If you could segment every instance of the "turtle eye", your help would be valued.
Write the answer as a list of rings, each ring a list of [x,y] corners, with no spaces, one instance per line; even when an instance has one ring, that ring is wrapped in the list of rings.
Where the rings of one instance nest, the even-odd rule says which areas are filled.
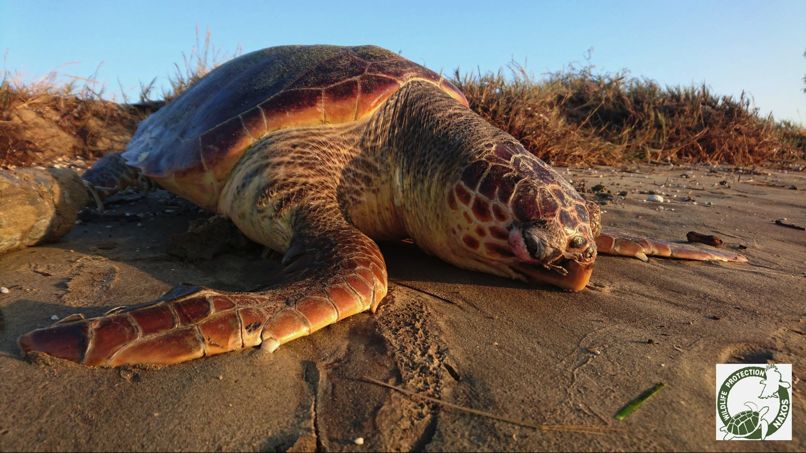
[[[584,237],[580,236],[574,236],[576,237],[572,238],[569,244],[570,248],[577,249],[579,249],[586,245],[586,241]]]

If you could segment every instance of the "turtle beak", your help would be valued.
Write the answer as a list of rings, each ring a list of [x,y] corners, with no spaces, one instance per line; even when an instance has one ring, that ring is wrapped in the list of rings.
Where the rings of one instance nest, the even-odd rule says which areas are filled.
[[[517,272],[524,276],[526,280],[547,284],[571,291],[577,292],[585,288],[591,276],[596,255],[596,247],[587,247],[584,252],[575,254],[557,252],[548,250],[557,257],[546,262],[536,258],[533,249],[538,249],[536,245],[530,245],[519,228],[512,228],[509,237],[509,245],[519,262],[512,266]],[[545,245],[541,245],[541,249],[545,249]]]
[[[520,273],[526,276],[528,280],[551,285],[570,291],[577,292],[585,288],[589,281],[593,270],[593,262],[583,264],[576,261],[563,259],[559,261],[550,268],[545,268],[541,266],[519,264],[515,266]]]

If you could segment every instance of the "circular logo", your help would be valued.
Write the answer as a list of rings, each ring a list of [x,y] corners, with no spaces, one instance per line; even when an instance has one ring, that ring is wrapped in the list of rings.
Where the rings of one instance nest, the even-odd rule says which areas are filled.
[[[766,366],[749,366],[737,369],[724,380],[718,390],[717,397],[717,413],[723,425],[719,430],[724,434],[723,440],[738,438],[763,440],[778,431],[791,413],[791,403],[789,390],[791,384],[783,380],[780,372],[774,364]]]

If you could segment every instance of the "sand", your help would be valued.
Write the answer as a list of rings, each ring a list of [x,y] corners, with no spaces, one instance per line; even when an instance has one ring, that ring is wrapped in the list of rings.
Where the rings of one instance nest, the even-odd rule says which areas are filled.
[[[104,217],[90,215],[60,242],[13,252],[0,257],[0,285],[10,290],[0,298],[0,450],[624,450],[806,450],[806,400],[803,380],[806,362],[806,232],[774,224],[775,218],[806,226],[806,175],[765,172],[754,174],[675,167],[626,172],[604,169],[568,172],[575,185],[603,185],[613,196],[604,207],[604,224],[646,236],[682,240],[689,230],[721,236],[727,248],[743,246],[750,264],[713,264],[600,256],[589,288],[576,294],[456,269],[405,243],[382,245],[391,277],[391,291],[376,315],[360,314],[265,355],[251,349],[161,369],[92,369],[60,362],[46,363],[21,358],[15,342],[20,334],[75,312],[97,315],[115,306],[151,301],[182,281],[223,289],[250,289],[279,268],[278,258],[233,236],[211,256],[201,234],[182,235],[191,223],[203,224],[208,215],[164,192],[117,197]],[[727,362],[762,363],[793,363],[794,399],[793,442],[715,442],[715,363]],[[603,426],[622,430],[611,433],[543,432],[426,403],[360,380],[363,375],[453,403],[533,423]],[[667,386],[623,422],[613,418],[623,405],[658,381]],[[644,191],[660,192],[670,203],[650,203]]]

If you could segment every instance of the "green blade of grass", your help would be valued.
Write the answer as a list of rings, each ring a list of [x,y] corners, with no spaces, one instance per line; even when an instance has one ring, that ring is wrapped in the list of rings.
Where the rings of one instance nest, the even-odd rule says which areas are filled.
[[[632,400],[624,406],[616,413],[615,418],[620,421],[631,415],[635,411],[646,401],[659,392],[666,385],[662,383],[656,383],[655,385],[641,393],[639,396]]]

